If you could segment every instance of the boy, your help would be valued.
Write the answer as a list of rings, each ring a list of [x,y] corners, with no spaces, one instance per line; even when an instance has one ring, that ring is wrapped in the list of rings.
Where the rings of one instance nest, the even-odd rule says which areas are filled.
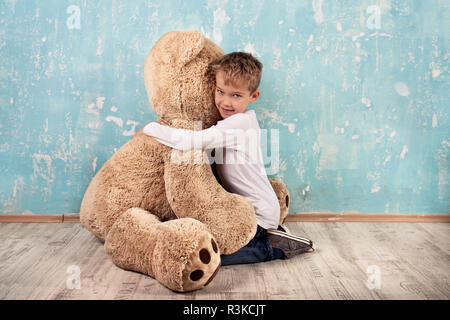
[[[207,129],[199,131],[172,128],[155,122],[149,124],[142,130],[145,134],[155,137],[158,141],[175,149],[185,151],[195,148],[209,149],[224,148],[223,162],[216,162],[217,173],[223,186],[227,191],[241,195],[251,202],[254,206],[258,225],[255,237],[245,246],[231,255],[221,255],[222,265],[253,263],[278,259],[286,259],[312,249],[312,242],[307,239],[295,236],[286,232],[286,228],[278,225],[280,217],[280,206],[276,195],[266,175],[260,147],[260,129],[254,110],[247,110],[247,105],[257,100],[260,94],[258,89],[263,65],[249,53],[235,52],[226,55],[210,63],[210,71],[214,72],[216,81],[215,98],[215,104],[222,118],[217,124]],[[242,138],[250,137],[250,141]]]

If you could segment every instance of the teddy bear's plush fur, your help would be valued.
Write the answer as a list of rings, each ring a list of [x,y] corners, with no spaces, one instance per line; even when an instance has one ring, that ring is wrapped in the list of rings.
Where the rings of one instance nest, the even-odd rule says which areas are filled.
[[[289,209],[289,201],[290,197],[289,192],[285,184],[280,180],[274,178],[270,178],[269,181],[277,196],[279,202],[280,208],[280,219],[279,223],[280,225],[284,223],[287,217]]]
[[[153,277],[172,290],[182,292],[198,289],[208,284],[216,275],[220,265],[220,254],[231,254],[249,242],[256,232],[256,218],[252,204],[240,195],[227,192],[216,180],[206,157],[194,150],[185,153],[174,150],[143,134],[142,129],[106,162],[88,186],[80,208],[81,223],[104,243],[106,251],[118,267],[146,274]],[[203,129],[215,124],[221,119],[213,100],[214,82],[206,73],[208,63],[224,54],[220,48],[198,31],[173,31],[165,34],[154,44],[146,59],[144,70],[145,84],[150,102],[156,114],[176,128],[193,129],[195,121],[201,122]],[[280,201],[282,221],[288,209],[288,193],[285,185],[280,180],[270,179]]]

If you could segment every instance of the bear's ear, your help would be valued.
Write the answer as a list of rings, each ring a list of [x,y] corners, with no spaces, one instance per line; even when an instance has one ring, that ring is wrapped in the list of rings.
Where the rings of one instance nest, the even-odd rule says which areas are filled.
[[[170,66],[170,68],[176,67],[176,69],[181,68],[196,57],[205,46],[205,39],[201,32],[193,30],[195,31],[172,31],[168,32],[161,37],[152,48],[147,58],[152,60],[155,66],[162,65]]]
[[[181,37],[178,40],[178,55],[179,59],[177,61],[180,67],[185,65],[196,57],[205,46],[205,39],[201,32],[197,31],[185,31],[180,34]]]

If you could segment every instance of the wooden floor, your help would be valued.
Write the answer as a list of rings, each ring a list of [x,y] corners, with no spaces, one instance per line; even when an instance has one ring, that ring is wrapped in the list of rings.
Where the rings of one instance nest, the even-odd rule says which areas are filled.
[[[317,251],[287,260],[280,260],[257,264],[222,267],[214,280],[205,289],[185,294],[174,293],[150,277],[116,267],[105,253],[101,243],[78,223],[0,223],[0,299],[450,299],[450,223],[385,223],[353,222],[290,222],[288,226],[293,233],[309,237],[315,242]],[[76,283],[71,280],[76,274],[80,270],[80,289],[73,288]]]

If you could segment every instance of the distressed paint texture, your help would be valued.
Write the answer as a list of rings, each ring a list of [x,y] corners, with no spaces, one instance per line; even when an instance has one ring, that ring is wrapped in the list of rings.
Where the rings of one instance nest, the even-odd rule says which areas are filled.
[[[78,212],[85,189],[96,172],[146,122],[157,120],[146,97],[143,76],[144,59],[154,42],[167,31],[197,29],[215,41],[226,51],[249,51],[264,63],[260,100],[252,104],[264,129],[279,129],[279,171],[272,175],[283,180],[291,192],[291,213],[319,211],[374,213],[449,213],[449,94],[448,45],[450,25],[449,1],[366,0],[252,1],[110,1],[2,0],[0,4],[0,212],[45,214]],[[380,14],[378,20],[366,10],[375,5]],[[79,19],[73,15],[79,8]]]

